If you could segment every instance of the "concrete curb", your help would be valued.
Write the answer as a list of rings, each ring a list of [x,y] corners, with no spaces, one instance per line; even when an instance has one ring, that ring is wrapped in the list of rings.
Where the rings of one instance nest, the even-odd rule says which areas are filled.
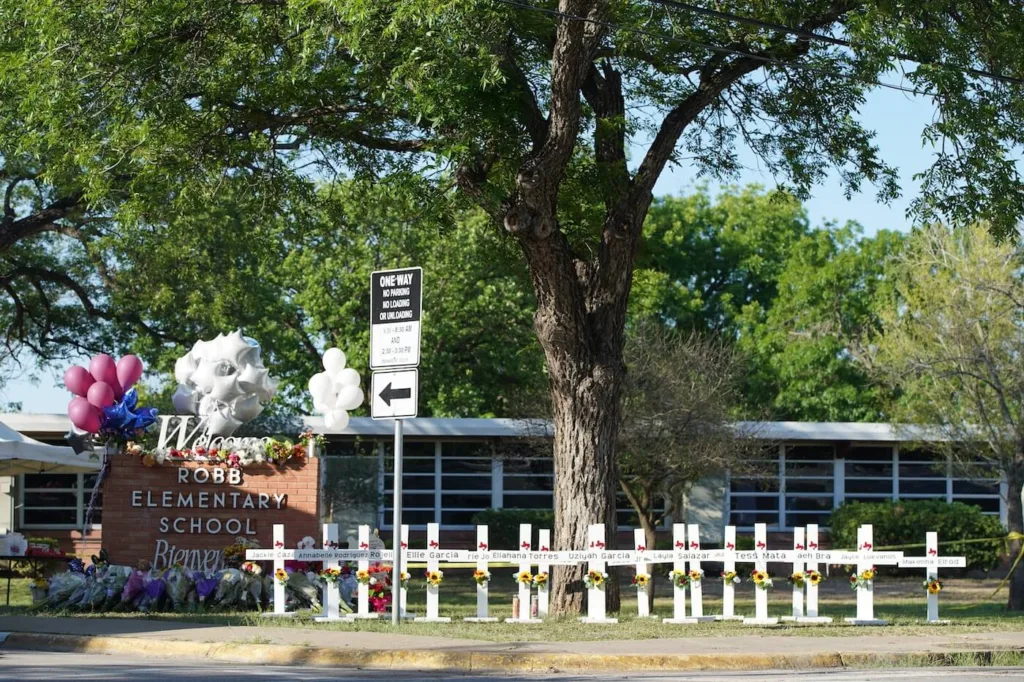
[[[846,654],[833,652],[812,655],[728,654],[611,655],[562,653],[497,653],[473,651],[421,651],[353,650],[239,642],[201,642],[144,638],[11,632],[3,644],[4,648],[60,652],[142,655],[161,658],[178,657],[222,662],[280,666],[301,665],[411,671],[494,672],[604,672],[643,671],[652,672],[706,670],[738,671],[747,670],[797,670],[894,665],[949,665],[954,656],[968,652],[984,660],[1003,650],[966,650],[962,652],[927,653],[923,652]]]

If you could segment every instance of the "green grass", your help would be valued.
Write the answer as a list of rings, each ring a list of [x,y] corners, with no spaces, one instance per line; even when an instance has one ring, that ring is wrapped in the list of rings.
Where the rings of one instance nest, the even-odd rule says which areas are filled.
[[[855,595],[840,574],[823,584],[819,612],[834,619],[830,626],[783,625],[767,630],[747,627],[739,623],[708,623],[684,626],[662,625],[661,617],[671,615],[671,599],[667,580],[660,580],[656,589],[655,619],[636,619],[635,589],[623,585],[623,603],[618,626],[581,625],[574,619],[552,619],[540,625],[496,624],[473,624],[461,622],[463,617],[475,615],[475,585],[464,571],[450,570],[441,589],[441,615],[453,617],[450,625],[403,623],[402,633],[501,642],[557,641],[730,636],[763,633],[784,636],[825,637],[861,636],[876,631],[843,624],[842,618],[855,615]],[[989,600],[998,580],[947,580],[940,601],[940,616],[954,622],[946,627],[925,625],[926,599],[919,580],[881,578],[876,582],[875,616],[889,620],[891,625],[883,630],[890,636],[911,636],[1000,631],[1024,631],[1024,614],[1014,615],[1004,610],[1005,592]],[[228,613],[98,614],[72,614],[81,617],[145,618],[229,625],[269,625],[253,612]],[[312,628],[319,630],[390,632],[390,621],[357,621],[353,623],[314,623],[309,617],[274,620],[273,627]],[[491,586],[491,615],[502,619],[511,615],[511,599],[516,590],[510,571],[495,570]],[[36,613],[40,615],[66,615],[70,614],[31,611],[27,580],[12,582],[11,606],[0,609],[0,615]],[[789,615],[791,590],[780,585],[771,591],[770,614],[776,616]],[[714,578],[706,581],[704,607],[707,615],[721,612],[720,585]],[[737,589],[736,612],[743,615],[754,612],[752,588],[745,583]],[[422,615],[425,596],[418,580],[409,589],[409,610]]]

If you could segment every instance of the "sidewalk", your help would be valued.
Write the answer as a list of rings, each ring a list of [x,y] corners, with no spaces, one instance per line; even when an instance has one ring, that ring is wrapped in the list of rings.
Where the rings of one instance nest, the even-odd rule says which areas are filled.
[[[941,665],[951,655],[966,652],[1024,651],[1021,632],[940,634],[909,638],[874,630],[857,637],[785,637],[755,634],[727,637],[702,637],[674,639],[512,643],[368,632],[346,632],[266,626],[207,626],[202,624],[134,619],[87,619],[16,616],[0,618],[0,631],[11,633],[3,646],[9,648],[146,655],[274,665],[320,665],[384,669],[530,672],[534,671],[806,669],[872,665],[916,659]]]

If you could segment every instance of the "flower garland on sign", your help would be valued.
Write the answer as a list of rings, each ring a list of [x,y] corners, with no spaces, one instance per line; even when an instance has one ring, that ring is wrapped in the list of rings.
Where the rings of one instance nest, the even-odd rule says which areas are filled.
[[[752,581],[757,589],[767,590],[773,587],[773,580],[768,572],[755,569],[751,572],[750,576]]]
[[[528,571],[524,571],[519,573],[514,576],[514,581],[520,584],[532,585],[534,580],[534,576]]]
[[[140,457],[143,465],[149,467],[161,466],[166,463],[195,462],[237,468],[262,464],[271,464],[282,467],[291,460],[304,461],[307,455],[308,442],[311,438],[321,449],[327,445],[326,437],[321,434],[314,436],[311,430],[299,434],[296,440],[267,438],[247,439],[247,443],[241,446],[215,447],[200,446],[182,449],[172,448],[146,448],[142,443],[130,441],[126,444],[125,453],[132,456]]]
[[[803,588],[805,584],[806,580],[806,576],[804,572],[798,571],[791,574],[787,579],[789,583],[795,587],[799,588]]]
[[[923,583],[923,588],[930,594],[938,594],[943,588],[941,581],[935,576],[929,576]]]
[[[651,576],[645,573],[637,573],[632,579],[632,584],[640,590],[645,591],[650,584]]]
[[[873,589],[873,584],[876,574],[876,570],[873,566],[871,569],[867,569],[857,574],[852,574],[850,577],[850,588],[855,590],[859,588],[869,589]]]
[[[608,578],[608,574],[604,572],[594,570],[588,571],[588,572],[584,578],[584,584],[589,589],[594,588],[603,589],[604,585]]]
[[[685,589],[689,583],[689,575],[685,570],[675,569],[668,574],[668,577],[674,586],[680,589]]]
[[[807,570],[805,573],[807,581],[813,586],[818,586],[824,579],[823,575],[819,572],[815,570]]]
[[[540,572],[534,576],[534,585],[539,589],[547,589],[549,576],[547,572]]]
[[[742,581],[736,571],[722,571],[720,575],[724,583],[731,583],[738,584]]]
[[[490,572],[485,570],[475,570],[473,576],[474,581],[479,585],[483,586],[490,582],[491,576]]]
[[[429,587],[438,587],[443,581],[443,571],[439,570],[434,571],[425,571],[425,581]]]

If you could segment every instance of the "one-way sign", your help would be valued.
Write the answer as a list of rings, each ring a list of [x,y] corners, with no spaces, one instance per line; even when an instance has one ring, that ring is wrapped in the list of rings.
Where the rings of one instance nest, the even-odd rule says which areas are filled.
[[[371,385],[371,415],[373,419],[394,419],[416,417],[418,409],[418,369],[402,369],[390,371],[378,371],[373,373]]]
[[[411,366],[418,366],[420,359],[421,315],[422,301],[422,268],[415,267],[402,269],[372,272],[371,277],[371,342],[370,365],[372,369]]]

